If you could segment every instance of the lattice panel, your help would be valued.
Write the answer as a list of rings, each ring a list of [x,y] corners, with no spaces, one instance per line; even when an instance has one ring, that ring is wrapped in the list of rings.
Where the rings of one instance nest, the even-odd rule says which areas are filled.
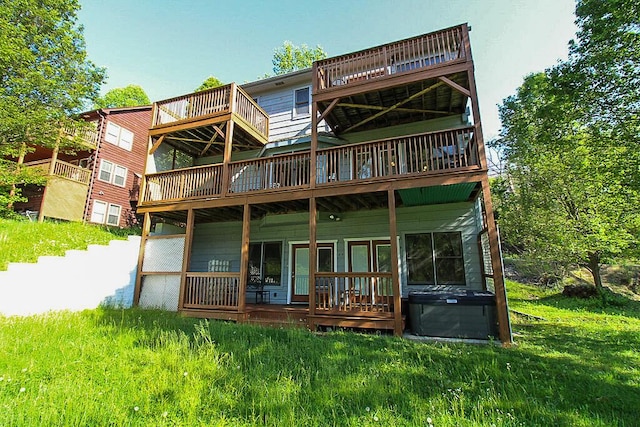
[[[484,267],[484,271],[486,275],[493,275],[493,269],[491,259],[490,247],[488,233],[485,232],[480,235],[481,241],[482,259]]]
[[[143,265],[142,272],[181,272],[183,259],[185,239],[184,236],[158,239],[148,239],[145,246]]]
[[[139,306],[143,308],[161,309],[171,311],[177,311],[178,307],[180,283],[180,275],[150,275],[142,277],[142,284],[139,302]]]

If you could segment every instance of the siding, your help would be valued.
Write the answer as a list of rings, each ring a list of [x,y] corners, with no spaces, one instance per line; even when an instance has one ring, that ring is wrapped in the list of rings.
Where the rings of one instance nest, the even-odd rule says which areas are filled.
[[[99,147],[96,153],[93,168],[91,191],[87,201],[86,215],[85,220],[90,221],[93,208],[93,201],[96,200],[121,206],[120,227],[129,227],[138,224],[131,204],[132,196],[135,201],[137,199],[136,186],[140,183],[134,174],[143,175],[148,143],[148,131],[151,121],[151,106],[149,109],[139,110],[110,111],[105,120],[116,124],[134,133],[133,143],[130,151],[105,141],[106,122],[102,124],[99,142]],[[100,167],[102,159],[127,168],[127,174],[124,188],[98,179]]]
[[[482,282],[477,242],[477,230],[474,203],[464,202],[459,203],[403,208],[397,208],[398,233],[400,237],[399,252],[403,255],[405,250],[404,235],[408,233],[427,232],[458,231],[462,233],[467,289],[482,289]],[[319,213],[317,236],[317,241],[336,241],[336,271],[345,271],[346,259],[346,241],[357,239],[372,239],[388,237],[388,213],[386,209],[341,213],[341,222],[335,222],[328,219],[329,212]],[[206,271],[209,260],[216,259],[230,262],[230,271],[240,272],[240,239],[243,225],[239,222],[197,224],[193,241],[190,271]],[[275,220],[271,218],[253,221],[251,225],[251,241],[282,241],[283,245],[282,285],[278,287],[266,287],[272,291],[272,303],[285,303],[289,284],[290,242],[308,242],[308,214],[293,214],[279,217]],[[411,290],[419,290],[425,288],[421,286],[406,287],[407,277],[405,256],[400,255],[400,272],[403,297]]]

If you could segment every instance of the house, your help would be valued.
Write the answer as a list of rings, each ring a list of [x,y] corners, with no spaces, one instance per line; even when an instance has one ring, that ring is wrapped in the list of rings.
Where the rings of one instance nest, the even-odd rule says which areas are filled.
[[[41,168],[47,177],[46,185],[26,185],[21,192],[29,201],[15,204],[15,210],[25,212],[40,219],[51,218],[75,221],[86,221],[113,226],[127,227],[138,224],[135,212],[146,157],[148,140],[148,127],[151,120],[151,106],[108,108],[81,113],[80,118],[90,123],[89,128],[79,131],[62,129],[60,138],[73,138],[81,143],[70,152],[58,148],[61,144],[52,149],[37,146],[21,160],[22,167]]]
[[[138,207],[144,222],[134,303],[144,307],[159,307],[191,316],[253,322],[286,317],[314,329],[323,326],[387,329],[402,335],[408,310],[406,302],[412,292],[430,290],[494,290],[499,337],[505,344],[511,340],[497,231],[494,222],[467,24],[315,62],[311,69],[240,85],[233,84],[154,103],[146,171]]]

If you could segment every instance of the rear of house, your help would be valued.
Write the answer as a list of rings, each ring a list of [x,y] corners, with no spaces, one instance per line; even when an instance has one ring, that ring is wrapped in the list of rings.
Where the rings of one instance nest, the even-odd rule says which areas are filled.
[[[310,327],[329,326],[387,329],[401,335],[406,325],[408,298],[413,291],[458,290],[493,290],[500,340],[508,343],[510,335],[498,241],[491,208],[486,164],[467,27],[463,25],[317,62],[314,68],[238,86],[234,84],[155,103],[149,150],[139,209],[145,216],[136,298],[138,305],[176,310],[188,315],[253,322],[265,317],[286,318]]]

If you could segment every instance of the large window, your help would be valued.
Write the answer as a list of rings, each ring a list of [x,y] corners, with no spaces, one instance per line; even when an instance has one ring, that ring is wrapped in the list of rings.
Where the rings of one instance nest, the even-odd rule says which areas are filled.
[[[94,200],[92,212],[91,217],[91,222],[110,225],[117,226],[119,225],[121,212],[121,206],[113,204],[109,204],[105,202],[97,200]]]
[[[249,285],[263,284],[261,285],[278,286],[281,284],[282,263],[282,242],[261,242],[259,243],[251,243],[249,246],[249,265],[248,272],[249,276],[248,281]]]
[[[122,127],[111,122],[108,122],[107,124],[105,136],[105,141],[121,147],[129,151],[131,151],[132,148],[134,133]]]
[[[409,234],[405,235],[406,249],[406,258],[408,270],[408,285],[466,285],[461,232],[444,232],[442,233],[431,233]]]
[[[114,184],[121,187],[125,187],[127,172],[127,168],[113,163],[106,160],[102,160],[100,166],[99,174],[98,176],[99,180]]]
[[[304,117],[309,116],[310,112],[310,87],[305,87],[294,91],[294,103],[293,118]]]

